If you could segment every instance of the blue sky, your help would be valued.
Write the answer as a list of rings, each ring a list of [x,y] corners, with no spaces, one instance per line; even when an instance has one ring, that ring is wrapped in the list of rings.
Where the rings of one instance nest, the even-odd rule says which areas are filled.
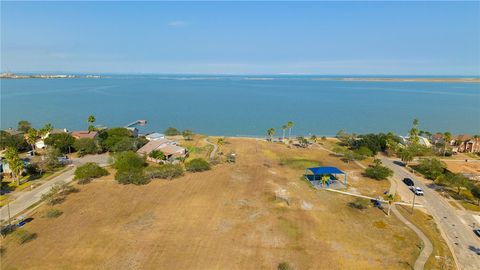
[[[1,2],[1,71],[25,72],[170,73],[280,74],[354,74],[417,75],[480,75],[480,2],[232,2],[16,2]]]

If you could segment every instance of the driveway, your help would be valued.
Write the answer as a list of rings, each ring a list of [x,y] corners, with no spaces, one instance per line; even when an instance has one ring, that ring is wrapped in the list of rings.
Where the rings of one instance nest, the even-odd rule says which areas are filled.
[[[97,163],[101,165],[106,165],[108,162],[108,154],[103,154],[99,155],[90,155],[80,158],[73,159],[73,164],[72,168],[53,178],[47,182],[32,190],[24,192],[13,201],[9,203],[9,206],[6,205],[0,208],[0,219],[2,222],[8,220],[8,211],[10,211],[10,216],[13,217],[22,212],[37,202],[41,200],[41,196],[49,191],[55,183],[64,182],[69,182],[73,180],[73,175],[76,167],[80,165],[84,164],[88,162],[93,162]]]
[[[413,198],[413,194],[402,181],[404,177],[408,177],[414,180],[415,184],[423,189],[426,194],[422,197],[416,197],[416,202],[423,204],[434,218],[440,229],[446,236],[448,243],[452,247],[454,254],[457,259],[460,269],[479,269],[480,265],[480,255],[476,254],[475,250],[480,249],[480,239],[472,231],[472,224],[477,220],[469,213],[456,209],[452,206],[434,190],[434,185],[429,181],[421,177],[417,177],[406,170],[405,168],[394,163],[395,160],[383,156],[379,156],[383,164],[393,170],[394,174],[393,178],[397,181],[398,193],[403,200],[411,202]]]

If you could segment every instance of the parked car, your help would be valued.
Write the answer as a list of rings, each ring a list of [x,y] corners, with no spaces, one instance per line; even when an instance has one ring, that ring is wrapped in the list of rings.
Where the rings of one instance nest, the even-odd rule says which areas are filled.
[[[404,178],[403,181],[406,185],[410,187],[414,186],[414,183],[412,179],[408,178]]]
[[[475,234],[479,237],[480,237],[480,228],[475,229],[473,230]]]
[[[413,187],[411,188],[412,192],[413,192],[418,196],[423,196],[424,194],[423,190],[419,187]]]

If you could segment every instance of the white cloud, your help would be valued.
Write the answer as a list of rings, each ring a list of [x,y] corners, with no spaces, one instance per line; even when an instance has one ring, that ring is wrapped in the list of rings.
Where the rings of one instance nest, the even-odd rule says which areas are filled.
[[[170,21],[168,24],[168,26],[175,27],[180,27],[187,26],[189,23],[186,21],[176,20],[174,21]]]

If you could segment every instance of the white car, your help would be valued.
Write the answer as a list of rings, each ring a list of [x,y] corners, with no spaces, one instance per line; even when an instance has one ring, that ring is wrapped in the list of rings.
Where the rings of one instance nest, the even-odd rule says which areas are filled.
[[[414,187],[410,189],[413,191],[411,192],[413,192],[418,196],[423,196],[424,194],[423,190],[419,187]]]

